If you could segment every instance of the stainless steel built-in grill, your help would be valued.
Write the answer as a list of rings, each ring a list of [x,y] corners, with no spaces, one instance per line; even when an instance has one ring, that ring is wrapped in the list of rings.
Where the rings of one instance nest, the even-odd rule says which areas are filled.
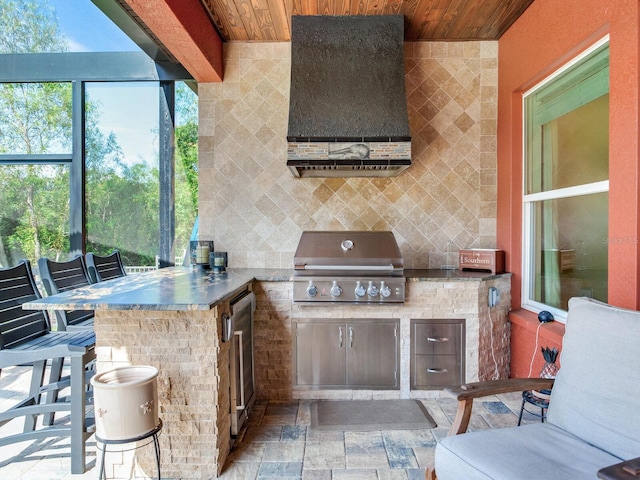
[[[293,299],[295,303],[341,302],[372,304],[403,303],[405,296],[405,282],[402,258],[393,233],[388,231],[304,231],[301,237],[294,258],[294,284]]]

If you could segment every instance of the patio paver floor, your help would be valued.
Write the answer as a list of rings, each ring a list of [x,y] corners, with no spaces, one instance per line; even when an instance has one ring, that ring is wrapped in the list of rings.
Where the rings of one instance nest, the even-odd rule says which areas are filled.
[[[432,430],[388,430],[368,432],[342,432],[313,430],[310,426],[310,400],[297,400],[285,402],[257,402],[252,410],[247,427],[234,446],[220,478],[225,480],[278,479],[322,480],[397,480],[423,480],[426,465],[431,461],[437,440],[446,435],[457,404],[452,398],[444,398],[422,400],[439,426]],[[87,444],[87,471],[81,475],[71,475],[69,438],[52,438],[0,447],[0,479],[15,479],[72,480],[98,479],[95,438],[91,437]],[[515,393],[485,398],[475,403],[471,424],[471,430],[516,426],[521,402],[521,393]],[[11,367],[2,370],[0,377],[0,409],[5,409],[16,402],[27,389],[29,367]],[[155,470],[147,477],[137,466],[132,454],[121,454],[124,462],[119,471],[127,474],[116,478],[136,479],[155,478]],[[0,436],[22,428],[22,422],[14,421],[0,428]],[[525,413],[523,423],[538,422],[538,418]],[[65,423],[69,418],[62,417],[55,422]]]

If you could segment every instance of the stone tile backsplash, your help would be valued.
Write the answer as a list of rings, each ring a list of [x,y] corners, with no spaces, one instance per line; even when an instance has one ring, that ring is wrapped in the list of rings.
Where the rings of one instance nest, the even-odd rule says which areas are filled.
[[[225,44],[225,78],[223,83],[199,84],[199,184],[200,238],[214,238],[216,250],[229,252],[229,266],[234,267],[290,268],[299,237],[303,230],[393,230],[408,268],[437,268],[443,263],[447,248],[496,248],[496,156],[497,42],[418,42],[405,44],[406,84],[412,140],[412,166],[395,178],[294,178],[286,166],[290,52],[290,43],[232,43]]]

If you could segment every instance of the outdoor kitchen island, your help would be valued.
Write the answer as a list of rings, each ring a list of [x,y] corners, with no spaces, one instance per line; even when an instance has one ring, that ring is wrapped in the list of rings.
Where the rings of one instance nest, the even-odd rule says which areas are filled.
[[[300,398],[422,398],[441,394],[441,388],[413,389],[410,384],[412,319],[427,323],[433,320],[463,319],[465,323],[464,382],[508,375],[509,329],[506,314],[510,300],[510,274],[427,270],[406,270],[407,292],[405,303],[378,308],[356,305],[309,307],[294,305],[292,301],[293,272],[285,270],[239,269],[220,275],[189,267],[173,267],[108,281],[26,304],[26,308],[71,309],[94,309],[97,346],[98,372],[127,364],[150,365],[158,368],[159,415],[164,425],[160,437],[162,477],[204,480],[220,474],[231,447],[230,414],[229,342],[222,342],[222,318],[230,309],[230,301],[245,289],[251,289],[258,299],[254,319],[254,356],[255,392],[258,400],[288,400]],[[292,324],[309,316],[316,318],[393,318],[399,322],[399,387],[392,389],[365,390],[344,388],[328,390],[318,389],[298,391],[293,387]],[[106,455],[108,478],[129,478],[132,452],[124,452],[124,459],[114,452]],[[135,452],[142,468],[150,477],[156,472],[152,449],[146,447]],[[487,290],[493,286],[501,292],[497,307],[487,308]]]
[[[221,342],[223,315],[229,313],[231,300],[252,286],[254,279],[280,280],[266,271],[245,270],[214,275],[211,271],[187,267],[172,267],[118,278],[49,297],[25,305],[26,309],[43,308],[52,310],[73,309],[95,310],[97,372],[125,365],[151,365],[159,369],[158,384],[159,415],[163,423],[160,439],[162,478],[205,479],[219,475],[231,446],[230,431],[229,342]],[[121,455],[110,448],[106,458],[107,478],[130,478],[132,450]],[[156,469],[153,448],[144,447],[134,453],[146,475],[153,477]]]

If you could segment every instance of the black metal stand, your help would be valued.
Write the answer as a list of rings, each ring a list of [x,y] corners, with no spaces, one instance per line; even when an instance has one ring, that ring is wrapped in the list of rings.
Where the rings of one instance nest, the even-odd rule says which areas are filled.
[[[96,435],[96,440],[104,444],[102,450],[100,465],[99,479],[106,479],[105,465],[104,461],[107,448],[107,445],[114,445],[132,443],[140,441],[151,437],[154,444],[158,477],[157,475],[158,480],[161,480],[160,457],[160,450],[158,437],[163,425],[162,420],[159,420],[159,424],[152,430],[140,436],[126,439],[112,440],[103,439]]]
[[[541,422],[544,423],[546,416],[546,411],[549,405],[549,400],[546,398],[540,397],[535,394],[535,392],[529,390],[522,393],[522,403],[519,416],[518,422],[518,426],[520,426],[522,420],[523,414],[525,410],[530,414],[541,418]],[[525,404],[529,404],[534,406],[540,408],[540,415],[525,409]],[[546,395],[550,394],[551,390],[544,389],[546,390],[541,390],[540,394]]]

